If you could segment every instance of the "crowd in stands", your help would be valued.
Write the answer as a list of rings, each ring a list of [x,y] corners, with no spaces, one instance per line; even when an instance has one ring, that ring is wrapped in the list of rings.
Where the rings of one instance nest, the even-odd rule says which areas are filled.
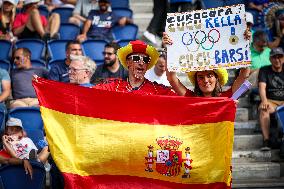
[[[119,49],[129,42],[137,39],[138,27],[132,17],[133,11],[122,3],[118,3],[114,0],[44,0],[0,0],[0,78],[1,82],[0,89],[0,110],[4,115],[1,121],[1,133],[3,134],[7,126],[11,127],[16,126],[25,129],[25,125],[18,120],[13,119],[6,123],[5,118],[9,116],[9,111],[22,107],[38,107],[38,101],[32,85],[32,80],[34,75],[52,80],[80,85],[86,87],[106,88],[105,84],[115,83],[132,78],[132,70],[128,70],[127,63],[120,61],[117,53]],[[251,45],[251,66],[249,72],[249,79],[253,85],[252,93],[260,96],[259,105],[260,124],[264,137],[262,150],[269,150],[271,146],[269,130],[271,114],[275,112],[277,107],[284,104],[284,73],[283,69],[284,55],[283,51],[284,45],[284,2],[275,0],[230,0],[153,0],[153,18],[147,21],[149,25],[143,34],[144,40],[158,47],[157,38],[163,36],[167,12],[180,12],[244,3],[246,7],[247,28],[252,32]],[[183,96],[207,96],[201,92],[197,95],[181,84],[173,74],[166,75],[166,51],[160,49],[157,60],[159,62],[150,69],[141,67],[146,78],[150,81],[145,87],[150,86],[152,81],[167,86],[172,86],[176,93]],[[25,161],[19,161],[17,156],[12,156],[13,159],[3,159],[0,155],[0,163],[24,164],[26,170],[30,170],[30,165]],[[209,76],[224,78],[222,70],[197,76],[203,78]],[[146,59],[141,55],[126,57],[137,62]],[[284,145],[281,145],[280,155],[284,158]],[[191,82],[196,84],[192,73],[188,75]],[[247,70],[241,71],[240,75],[247,75]],[[5,137],[4,146],[8,143],[8,137]],[[136,45],[141,42],[137,41],[128,45]],[[61,186],[57,182],[54,186]],[[211,92],[209,96],[215,96]],[[222,87],[226,82],[220,84]]]

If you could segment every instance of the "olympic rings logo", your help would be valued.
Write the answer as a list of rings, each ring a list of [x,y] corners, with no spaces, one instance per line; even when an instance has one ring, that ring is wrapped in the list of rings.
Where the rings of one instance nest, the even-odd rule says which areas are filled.
[[[198,50],[200,46],[205,50],[211,50],[214,46],[220,39],[220,32],[216,29],[211,29],[208,33],[207,35],[206,32],[201,30],[195,32],[197,33],[193,34],[195,33],[191,34],[190,32],[185,32],[182,36],[182,41],[183,45],[185,45],[190,52],[191,50],[187,47],[191,46],[191,49],[195,47],[193,46],[197,46],[197,49],[193,51],[198,51],[196,50]]]

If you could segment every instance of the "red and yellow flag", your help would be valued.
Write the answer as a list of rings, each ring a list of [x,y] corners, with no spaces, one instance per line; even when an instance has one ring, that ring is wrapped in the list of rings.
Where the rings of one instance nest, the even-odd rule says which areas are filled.
[[[112,92],[82,87],[46,80],[40,78],[34,85],[39,100],[47,138],[53,158],[64,176],[66,188],[75,189],[112,189],[116,188],[135,189],[150,188],[154,189],[213,188],[231,188],[231,161],[233,142],[234,121],[236,108],[232,100],[224,98],[190,98],[184,97],[136,95],[129,93]]]

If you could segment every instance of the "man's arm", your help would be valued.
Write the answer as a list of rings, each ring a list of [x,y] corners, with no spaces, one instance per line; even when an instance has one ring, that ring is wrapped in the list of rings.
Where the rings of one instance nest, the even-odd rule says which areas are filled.
[[[266,83],[264,82],[259,82],[259,93],[261,100],[260,109],[267,110],[269,106],[269,105],[267,101],[266,90]]]
[[[2,80],[2,92],[0,96],[0,102],[4,102],[9,96],[11,92],[11,81],[9,80]]]

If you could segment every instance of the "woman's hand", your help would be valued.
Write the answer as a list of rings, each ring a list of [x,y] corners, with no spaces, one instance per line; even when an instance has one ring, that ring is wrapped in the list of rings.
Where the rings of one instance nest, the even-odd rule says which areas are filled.
[[[250,40],[252,38],[252,34],[250,30],[248,29],[250,28],[246,28],[245,32],[244,33],[244,37],[246,40]]]
[[[163,32],[162,43],[163,46],[172,45],[173,43],[173,42],[170,38],[168,34],[165,32]]]

